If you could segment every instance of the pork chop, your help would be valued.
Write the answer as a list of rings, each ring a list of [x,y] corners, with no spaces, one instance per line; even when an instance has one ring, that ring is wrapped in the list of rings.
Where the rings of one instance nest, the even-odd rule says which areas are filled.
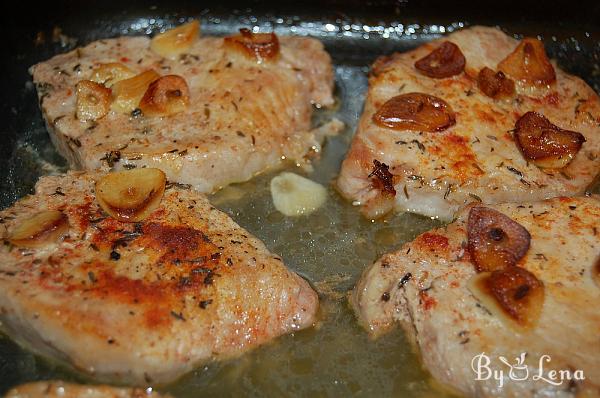
[[[101,385],[82,385],[60,381],[41,381],[24,384],[11,389],[5,396],[5,398],[145,398],[152,398],[169,397],[155,392],[151,389],[148,390],[139,388],[120,388]]]
[[[387,254],[365,271],[352,294],[351,301],[361,322],[374,335],[382,334],[398,320],[416,339],[425,365],[438,380],[469,396],[548,397],[598,396],[600,392],[600,342],[598,335],[600,319],[596,306],[600,296],[600,196],[572,198],[561,197],[539,202],[471,206],[460,212],[456,221],[445,227],[426,232],[394,253]],[[495,297],[506,300],[502,311],[498,311],[497,304],[472,284],[481,276],[494,275],[501,277],[503,272],[512,272],[515,281],[531,281],[508,290],[511,281],[496,285]],[[491,228],[482,236],[489,241],[481,246],[473,236],[479,226],[491,225],[485,218],[476,220],[482,214],[492,214],[500,220],[507,235],[502,250],[490,253],[484,262],[479,249],[487,250],[492,246],[489,239],[502,238],[502,229]],[[533,377],[539,374],[540,362],[546,379],[551,369],[570,371],[573,378],[576,370],[582,371],[585,380],[565,380],[555,385]],[[482,264],[499,266],[499,258],[509,259],[509,265],[489,274],[477,271]],[[521,299],[537,291],[535,299],[514,305]],[[487,375],[487,370],[505,372],[496,378]],[[515,369],[504,366],[500,357],[504,357]],[[503,256],[509,252],[518,253],[516,257]],[[480,381],[473,369],[481,369]],[[523,366],[528,366],[529,376],[525,376]],[[549,355],[552,361],[547,362],[542,355]],[[490,359],[488,364],[481,352]]]
[[[0,213],[2,237],[4,241],[0,253],[0,319],[7,334],[38,353],[60,359],[103,380],[137,383],[170,381],[206,361],[235,356],[283,334],[311,326],[318,306],[317,296],[306,281],[286,268],[279,256],[270,253],[262,243],[209,203],[205,197],[188,186],[174,183],[161,184],[154,176],[163,174],[158,169],[138,169],[110,174],[74,172],[65,175],[43,177],[36,186],[36,191]],[[138,201],[144,210],[133,207],[116,209],[121,194],[126,204]]]
[[[537,200],[558,196],[581,195],[594,180],[600,169],[600,101],[594,91],[582,80],[566,73],[548,61],[541,42],[529,38],[520,43],[496,28],[474,27],[459,31],[410,51],[380,58],[373,64],[365,107],[350,149],[342,165],[336,185],[344,197],[355,202],[368,217],[374,218],[390,211],[408,211],[449,220],[458,208],[468,202],[479,201],[486,203]],[[517,140],[528,132],[536,135],[537,142]],[[524,127],[518,138],[516,124],[519,120]],[[540,129],[534,131],[532,123],[526,124],[525,119],[533,120]],[[534,64],[540,68],[533,71],[522,65]],[[531,81],[528,72],[537,80]],[[541,147],[545,150],[532,153]]]
[[[197,39],[175,57],[162,56],[151,48],[152,40],[146,36],[103,39],[35,65],[31,69],[45,121],[51,138],[59,153],[67,159],[72,169],[105,170],[145,166],[161,168],[171,181],[193,185],[199,191],[209,193],[231,183],[245,181],[262,171],[277,166],[285,159],[302,164],[319,149],[324,137],[323,130],[310,131],[313,105],[332,106],[333,71],[330,58],[319,40],[301,37],[260,36],[244,31],[243,39],[259,41],[254,48],[247,43],[237,46],[226,38],[204,37]],[[246,50],[262,51],[262,39],[271,40],[273,46],[269,56],[258,57]],[[156,111],[161,101],[170,101],[179,106],[172,115]],[[91,96],[89,107],[79,110],[78,105]],[[145,87],[162,77],[162,83],[153,84],[153,91]],[[145,103],[138,98],[146,92]]]

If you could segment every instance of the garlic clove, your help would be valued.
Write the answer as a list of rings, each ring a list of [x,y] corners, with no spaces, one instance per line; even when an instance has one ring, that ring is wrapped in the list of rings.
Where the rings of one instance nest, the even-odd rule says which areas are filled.
[[[539,40],[535,38],[524,38],[514,51],[498,64],[498,69],[509,76],[528,85],[541,86],[548,85],[556,81],[556,76],[555,71],[547,56],[543,43]]]
[[[104,63],[106,64],[101,64],[92,71],[92,75],[90,80],[103,85],[110,88],[113,85],[118,82],[135,76],[135,72],[126,66],[120,63]]]
[[[599,288],[600,286],[600,258],[599,256],[591,270],[591,272],[592,278]]]
[[[484,272],[476,275],[469,280],[468,285],[469,290],[482,305],[507,325],[518,330],[525,330],[533,328],[541,316],[544,300],[544,285],[532,273],[521,267],[512,266],[507,268],[490,272]]]
[[[441,44],[441,45],[424,57],[415,62],[415,68],[424,75],[429,77],[439,79],[451,77],[462,73],[465,67],[466,59],[458,46],[452,42],[446,41]]]
[[[163,76],[152,82],[149,86],[140,102],[139,107],[145,116],[157,117],[160,116],[166,116],[182,112],[188,107],[190,99],[189,89],[186,82],[181,76],[173,75]]]
[[[181,54],[185,52],[198,40],[200,28],[198,21],[195,20],[190,22],[156,35],[151,41],[150,46],[151,50],[163,57],[171,59],[176,59]]]
[[[236,54],[240,54],[247,58],[255,61],[260,64],[267,61],[276,60],[280,53],[280,48],[279,41],[275,33],[254,33],[248,29],[240,29],[240,34],[227,37],[224,40],[224,47],[227,51],[231,51]]]
[[[536,112],[529,112],[525,114],[516,122],[514,132],[515,142],[526,159],[541,168],[548,168],[559,169],[567,166],[580,150],[586,139],[581,133],[562,129],[552,123],[544,116]]]
[[[28,248],[40,248],[56,241],[68,232],[69,228],[68,218],[62,212],[55,210],[46,210],[40,212],[25,220],[12,231],[8,239],[13,245]]]
[[[372,117],[373,122],[379,126],[397,130],[425,131],[426,132],[441,132],[455,125],[456,123],[456,117],[454,112],[449,104],[440,98],[430,95],[416,92],[412,92],[396,96],[385,102]]]
[[[121,113],[129,114],[139,106],[140,102],[149,86],[152,82],[158,79],[161,76],[153,70],[148,70],[131,78],[119,81],[112,86],[113,100],[111,107],[115,111]]]
[[[511,98],[515,93],[515,84],[513,80],[509,78],[501,71],[496,72],[488,67],[484,67],[480,71],[477,78],[478,88],[487,96],[494,99],[504,99]]]
[[[312,213],[324,204],[327,198],[327,191],[323,186],[306,178],[291,172],[283,172],[271,180],[270,188],[273,201],[276,209],[287,216],[293,216],[306,215]]]
[[[478,272],[500,270],[517,264],[525,255],[529,249],[531,237],[528,231],[523,226],[502,213],[490,208],[482,206],[476,206],[470,209],[467,225],[468,242],[467,246],[471,259]]]
[[[95,187],[96,193],[96,198],[103,210],[116,219],[125,222],[137,222],[143,220],[159,206],[164,193],[166,181],[166,176],[161,170],[153,168],[139,168],[135,169],[110,173],[106,175],[97,182]]]
[[[83,80],[77,83],[76,88],[77,97],[76,98],[76,116],[78,120],[85,121],[94,121],[106,116],[110,109],[111,97],[111,90],[101,84],[88,80]]]

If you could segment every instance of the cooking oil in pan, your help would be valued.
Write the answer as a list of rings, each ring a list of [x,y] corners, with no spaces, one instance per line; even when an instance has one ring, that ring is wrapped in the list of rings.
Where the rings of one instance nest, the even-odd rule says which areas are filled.
[[[262,240],[270,250],[282,256],[286,265],[309,280],[320,296],[321,306],[318,324],[313,328],[282,337],[237,359],[200,368],[166,389],[179,397],[194,397],[200,391],[207,396],[366,396],[439,397],[445,394],[434,387],[401,329],[373,341],[358,324],[348,304],[347,295],[364,268],[385,252],[398,247],[421,232],[439,225],[437,221],[411,214],[398,215],[384,222],[372,222],[360,216],[358,209],[342,199],[334,190],[332,184],[348,146],[362,107],[363,97],[354,94],[365,92],[367,83],[364,71],[357,67],[338,67],[336,71],[340,104],[334,111],[320,111],[315,120],[316,126],[334,115],[347,123],[347,127],[339,136],[328,139],[312,172],[305,172],[292,166],[287,169],[303,175],[328,187],[328,201],[318,211],[303,217],[285,217],[274,208],[269,191],[269,182],[280,170],[260,176],[246,183],[229,186],[211,197],[213,203]]]

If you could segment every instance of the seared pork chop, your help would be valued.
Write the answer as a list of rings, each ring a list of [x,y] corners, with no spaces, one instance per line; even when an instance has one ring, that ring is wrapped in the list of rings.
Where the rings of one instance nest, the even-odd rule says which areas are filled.
[[[373,65],[365,107],[349,152],[343,163],[337,185],[343,195],[361,206],[367,217],[377,217],[389,211],[409,211],[449,220],[458,208],[468,202],[481,201],[485,203],[536,200],[563,195],[581,195],[600,171],[600,100],[594,91],[580,79],[566,73],[548,61],[541,42],[530,38],[520,42],[493,28],[475,27],[457,32],[408,52],[380,58]]]
[[[394,253],[387,254],[365,271],[353,292],[351,301],[361,321],[373,335],[381,334],[399,320],[416,339],[425,364],[434,377],[469,396],[540,397],[598,396],[600,389],[600,341],[598,334],[600,319],[596,306],[600,296],[600,196],[574,198],[561,197],[539,202],[468,207],[459,213],[457,220],[446,227],[426,232]],[[585,381],[564,379],[558,386],[533,377],[539,374],[540,360],[547,379],[550,369],[570,371],[573,378],[575,370],[582,370]],[[505,372],[500,380],[487,375],[487,370]],[[502,363],[501,356],[515,367],[514,372]],[[478,382],[472,366],[482,371]],[[477,356],[485,352],[491,363]],[[528,366],[529,376],[525,377],[523,365]],[[550,363],[544,360],[543,355],[549,355]]]
[[[40,382],[34,382],[18,386],[10,390],[5,396],[5,398],[145,398],[154,398],[167,397],[153,391],[139,388],[119,388],[102,385],[81,385],[59,381],[42,381]]]
[[[36,192],[0,213],[3,244],[0,254],[0,319],[7,334],[37,352],[69,362],[75,367],[103,379],[133,382],[168,382],[203,362],[237,355],[283,334],[311,326],[318,306],[317,295],[303,279],[286,269],[280,257],[270,253],[262,243],[210,204],[203,195],[184,185],[164,182],[164,174],[156,169],[137,169],[111,174],[74,172],[60,176],[43,177],[36,186]]]
[[[147,37],[123,37],[101,40],[33,66],[31,72],[38,92],[40,104],[52,141],[73,169],[104,170],[145,166],[161,168],[171,181],[190,184],[202,192],[211,192],[228,184],[247,180],[263,170],[279,165],[286,158],[298,163],[304,163],[308,155],[318,150],[324,137],[324,129],[311,131],[311,117],[313,105],[324,106],[332,105],[333,72],[330,58],[318,40],[302,37],[277,37],[273,35],[257,35],[244,31],[242,35],[227,38],[207,37],[189,37],[188,46],[174,54],[165,54],[164,43],[157,45]],[[199,34],[197,28],[188,34]]]

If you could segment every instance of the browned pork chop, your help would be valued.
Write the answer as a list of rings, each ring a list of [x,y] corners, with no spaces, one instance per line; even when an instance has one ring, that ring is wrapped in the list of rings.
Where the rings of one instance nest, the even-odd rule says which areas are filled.
[[[475,27],[457,32],[408,52],[378,59],[373,66],[365,108],[350,150],[343,163],[337,185],[343,195],[361,206],[367,216],[376,217],[389,211],[409,211],[449,220],[460,206],[473,201],[492,203],[543,199],[561,195],[580,195],[593,181],[600,171],[600,100],[594,91],[580,79],[566,73],[548,62],[540,42],[529,39],[520,43],[496,28]],[[530,111],[536,111],[522,120],[521,141],[516,142],[516,122]],[[543,124],[543,117],[550,123],[545,130],[533,128]],[[514,49],[516,56],[527,57],[526,62],[509,55]],[[522,65],[532,65],[540,67],[532,71]],[[538,79],[532,82],[527,73]],[[530,138],[526,133],[538,133]]]
[[[0,319],[7,334],[41,354],[61,359],[102,379],[119,380],[136,383],[170,381],[203,362],[238,355],[277,336],[312,325],[318,305],[317,295],[303,279],[286,269],[280,257],[270,253],[262,243],[210,204],[204,196],[188,187],[168,182],[161,202],[142,200],[142,205],[155,207],[143,221],[123,222],[105,214],[99,206],[98,195],[100,191],[108,196],[110,183],[95,185],[103,173],[72,172],[67,175],[44,177],[37,184],[35,194],[24,198],[0,213],[0,230],[5,243],[0,250]],[[141,188],[129,187],[121,193],[135,199]],[[115,199],[105,195],[104,208],[114,209]],[[143,214],[123,211],[118,217],[131,217]],[[150,191],[150,198],[161,192],[160,187]],[[146,183],[155,177],[151,176],[141,180]],[[134,179],[127,175],[121,182]]]
[[[156,393],[152,389],[128,388],[119,388],[102,385],[81,385],[59,381],[42,381],[21,385],[10,390],[5,396],[5,398],[146,398],[152,398],[169,397]]]
[[[200,192],[211,192],[228,184],[247,180],[260,172],[278,165],[286,158],[302,164],[308,155],[319,150],[324,130],[310,130],[313,105],[332,106],[333,71],[330,58],[318,40],[301,37],[273,37],[277,45],[265,58],[257,58],[245,52],[244,46],[228,46],[225,38],[201,37],[175,57],[164,57],[152,50],[150,38],[141,36],[100,40],[33,66],[31,70],[45,120],[53,143],[74,169],[103,170],[144,166],[161,168],[172,182],[191,184]],[[143,86],[140,96],[158,75],[180,76],[184,81],[171,78],[154,87],[154,101],[160,101],[170,97],[184,98],[177,113],[162,117],[155,107],[138,105],[139,97],[130,103],[128,96],[135,87]],[[157,73],[138,85],[118,86],[117,80],[151,70]],[[78,91],[84,96],[94,95],[93,102],[76,117]],[[111,106],[107,114],[97,113],[104,103],[120,95],[119,107]],[[105,84],[99,85],[77,83],[91,79]]]
[[[598,336],[600,317],[596,306],[600,296],[600,196],[574,198],[557,198],[539,202],[492,205],[491,211],[479,206],[467,207],[452,224],[423,234],[394,253],[387,254],[365,271],[353,292],[352,303],[362,323],[375,335],[383,332],[399,320],[416,339],[426,366],[436,378],[469,396],[546,397],[598,396],[600,389],[600,340]],[[497,283],[491,285],[497,297],[503,300],[507,313],[498,310],[488,296],[477,292],[472,283],[479,269],[485,264],[497,267]],[[549,380],[549,370],[568,370],[573,380],[565,378],[557,386],[533,377],[539,374],[540,359],[544,370],[543,376]],[[512,376],[523,380],[511,380],[510,367],[504,366],[500,355],[515,368]],[[501,381],[488,374],[488,370],[504,372]],[[522,359],[530,372],[527,377],[517,361]],[[575,370],[581,370],[586,380],[575,380]],[[484,251],[491,248],[496,240],[500,243],[496,251]],[[481,370],[479,382],[472,367]],[[483,357],[475,357],[483,353],[489,357],[490,363]],[[491,228],[481,235],[481,226]],[[544,361],[543,355],[549,355],[551,362]],[[489,239],[484,245],[478,238]],[[521,322],[513,324],[513,316]]]

